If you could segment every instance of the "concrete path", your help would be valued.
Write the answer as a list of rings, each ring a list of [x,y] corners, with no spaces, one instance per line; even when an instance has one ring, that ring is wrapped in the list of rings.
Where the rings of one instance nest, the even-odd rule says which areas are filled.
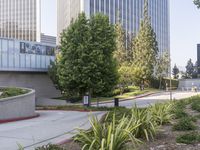
[[[133,99],[134,100],[123,101],[119,103],[120,106],[124,106],[125,107],[130,108],[136,104],[139,107],[148,107],[150,105],[154,104],[158,102],[164,102],[170,99],[170,93],[168,92],[161,92],[163,93],[159,93],[151,95],[146,97]],[[189,97],[200,94],[200,92],[185,92],[176,91],[172,92],[172,98],[177,100],[180,99],[186,98]],[[107,103],[103,104],[98,105],[100,106],[112,107],[115,105],[112,103]],[[95,104],[94,106],[96,106]]]
[[[63,111],[38,111],[39,114],[40,112],[40,117],[34,119],[22,121],[15,122],[4,124],[0,124],[0,150],[17,150],[18,148],[18,144],[22,145],[25,149],[26,150],[34,150],[34,148],[39,146],[48,144],[49,143],[53,143],[55,144],[67,139],[73,137],[76,132],[76,128],[80,127],[84,129],[89,129],[90,125],[88,121],[88,117],[92,115],[96,115],[99,118],[103,116],[104,112],[93,112],[92,114],[87,112],[83,112]]]

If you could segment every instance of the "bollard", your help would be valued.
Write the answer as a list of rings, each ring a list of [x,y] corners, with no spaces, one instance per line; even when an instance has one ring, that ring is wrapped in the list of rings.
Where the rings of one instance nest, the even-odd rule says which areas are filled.
[[[115,107],[119,107],[119,98],[115,98],[114,101],[114,105]]]

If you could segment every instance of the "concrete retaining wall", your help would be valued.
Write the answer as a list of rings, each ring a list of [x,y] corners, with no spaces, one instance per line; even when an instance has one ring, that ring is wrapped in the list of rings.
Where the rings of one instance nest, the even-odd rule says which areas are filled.
[[[31,117],[36,115],[35,112],[35,90],[27,89],[31,91],[30,92],[26,94],[13,97],[6,98],[0,99],[0,121],[2,120],[6,120],[22,118]]]
[[[197,87],[197,90],[200,90],[200,79],[181,79],[180,81],[179,79],[179,84],[178,89],[181,90],[191,90],[193,86],[194,87]]]

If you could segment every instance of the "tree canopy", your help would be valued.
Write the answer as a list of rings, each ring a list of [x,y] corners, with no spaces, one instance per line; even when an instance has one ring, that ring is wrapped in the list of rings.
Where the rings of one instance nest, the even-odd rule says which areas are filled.
[[[110,25],[108,17],[100,14],[93,16],[88,20],[83,12],[75,21],[71,23],[70,27],[64,31],[61,37],[61,58],[58,70],[59,81],[63,91],[68,94],[82,96],[87,92],[89,92],[99,96],[111,91],[116,84],[117,78],[116,64],[113,58],[113,53],[115,49],[115,37],[114,26]]]

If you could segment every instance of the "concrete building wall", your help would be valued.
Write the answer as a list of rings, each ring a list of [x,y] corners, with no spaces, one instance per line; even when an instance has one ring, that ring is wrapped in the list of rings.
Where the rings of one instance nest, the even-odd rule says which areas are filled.
[[[81,11],[81,5],[80,1],[82,0],[58,0],[57,3],[57,44],[61,43],[60,42],[60,36],[64,29],[66,29],[70,24],[72,20],[72,19],[76,19],[78,15]]]
[[[22,72],[0,72],[0,86],[24,87],[27,88],[35,89],[36,93],[36,98],[52,98],[59,97],[61,96],[60,91],[55,88],[54,85],[49,77],[46,73]]]

